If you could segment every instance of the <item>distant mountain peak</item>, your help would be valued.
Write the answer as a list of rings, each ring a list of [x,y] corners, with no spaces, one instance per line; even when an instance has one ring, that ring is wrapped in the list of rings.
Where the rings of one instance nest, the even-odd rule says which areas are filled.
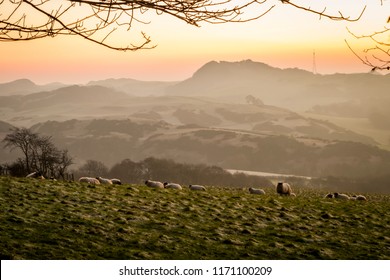
[[[235,71],[246,71],[250,72],[254,70],[263,70],[278,69],[261,62],[255,62],[249,59],[245,60],[233,62],[223,61],[214,61],[214,60],[209,62],[204,65],[194,73],[193,77],[204,75],[209,75],[216,71],[223,73]]]

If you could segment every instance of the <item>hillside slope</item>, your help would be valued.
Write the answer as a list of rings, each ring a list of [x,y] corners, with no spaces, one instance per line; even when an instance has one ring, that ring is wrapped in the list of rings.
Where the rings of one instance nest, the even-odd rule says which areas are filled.
[[[339,260],[343,259],[366,260],[390,259],[389,236],[383,233],[390,231],[390,196],[370,195],[367,201],[345,201],[324,199],[324,192],[307,189],[295,189],[297,198],[276,196],[274,189],[266,188],[265,196],[251,195],[245,190],[207,186],[207,192],[191,192],[187,187],[181,191],[167,190],[160,191],[137,185],[124,185],[113,188],[101,185],[95,186],[73,182],[38,181],[33,179],[0,177],[0,211],[1,215],[0,232],[0,259],[57,260],[92,260],[101,259],[112,260],[147,260],[188,259],[193,260],[282,259],[293,260],[324,259]]]

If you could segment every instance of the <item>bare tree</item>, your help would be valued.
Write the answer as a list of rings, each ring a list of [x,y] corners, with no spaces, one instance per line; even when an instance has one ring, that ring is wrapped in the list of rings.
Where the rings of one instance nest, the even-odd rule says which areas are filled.
[[[34,146],[38,139],[39,138],[37,133],[33,133],[31,130],[24,128],[17,128],[12,130],[12,133],[8,134],[3,140],[5,148],[9,148],[12,150],[16,148],[20,149],[24,155],[25,159],[24,162],[27,172],[31,172],[31,156],[33,152]]]
[[[60,178],[65,179],[65,175],[67,170],[69,166],[73,164],[73,159],[69,154],[68,150],[67,149],[60,151],[60,155],[58,159],[59,159],[55,167],[54,171],[57,177]]]
[[[31,130],[24,128],[16,128],[4,138],[5,147],[12,149],[19,148],[24,155],[24,159],[18,159],[18,166],[23,167],[25,173],[29,173],[33,171],[37,171],[44,176],[63,177],[68,167],[73,163],[71,158],[66,150],[61,151],[56,148],[52,141],[51,136],[41,136],[37,133],[33,133]]]

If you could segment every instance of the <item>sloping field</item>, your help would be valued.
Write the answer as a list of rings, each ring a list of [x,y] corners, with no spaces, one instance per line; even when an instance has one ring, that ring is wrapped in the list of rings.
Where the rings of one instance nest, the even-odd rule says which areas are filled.
[[[93,186],[78,183],[20,178],[0,177],[0,259],[212,259],[390,259],[390,196],[380,195],[367,195],[368,201],[342,201],[323,198],[324,192],[308,189],[295,189],[297,197],[278,197],[273,190],[265,188],[267,196],[249,195],[246,189],[235,189],[208,187],[207,192],[194,192],[186,188],[181,191],[170,189],[160,191],[137,185],[105,186]]]

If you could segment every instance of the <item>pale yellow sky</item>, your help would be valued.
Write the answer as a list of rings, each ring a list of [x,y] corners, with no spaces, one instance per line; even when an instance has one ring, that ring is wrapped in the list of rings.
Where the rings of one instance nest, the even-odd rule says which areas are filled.
[[[336,12],[340,10],[346,15],[357,16],[366,4],[367,8],[361,20],[356,23],[334,21],[324,18],[320,20],[318,16],[282,4],[278,1],[269,0],[268,5],[276,3],[275,8],[268,14],[258,20],[245,23],[235,23],[212,25],[205,23],[200,27],[195,27],[166,16],[156,16],[154,12],[148,12],[143,16],[152,22],[147,25],[134,23],[134,28],[117,40],[127,43],[130,38],[139,38],[139,31],[143,30],[152,38],[152,42],[158,46],[154,49],[131,52],[117,52],[72,36],[51,38],[25,42],[0,42],[0,83],[22,78],[28,78],[39,84],[58,81],[68,83],[83,83],[93,80],[109,78],[131,78],[143,80],[182,80],[188,78],[200,67],[211,60],[236,61],[250,59],[282,68],[295,67],[312,71],[313,59],[313,50],[315,50],[317,71],[321,74],[336,73],[367,72],[371,70],[361,64],[348,48],[344,41],[346,38],[357,51],[371,46],[369,41],[354,40],[346,31],[346,26],[358,34],[371,32],[383,28],[390,13],[390,0],[384,0],[382,6],[380,0],[318,1],[328,6],[327,10]],[[303,3],[314,1],[299,1]]]

